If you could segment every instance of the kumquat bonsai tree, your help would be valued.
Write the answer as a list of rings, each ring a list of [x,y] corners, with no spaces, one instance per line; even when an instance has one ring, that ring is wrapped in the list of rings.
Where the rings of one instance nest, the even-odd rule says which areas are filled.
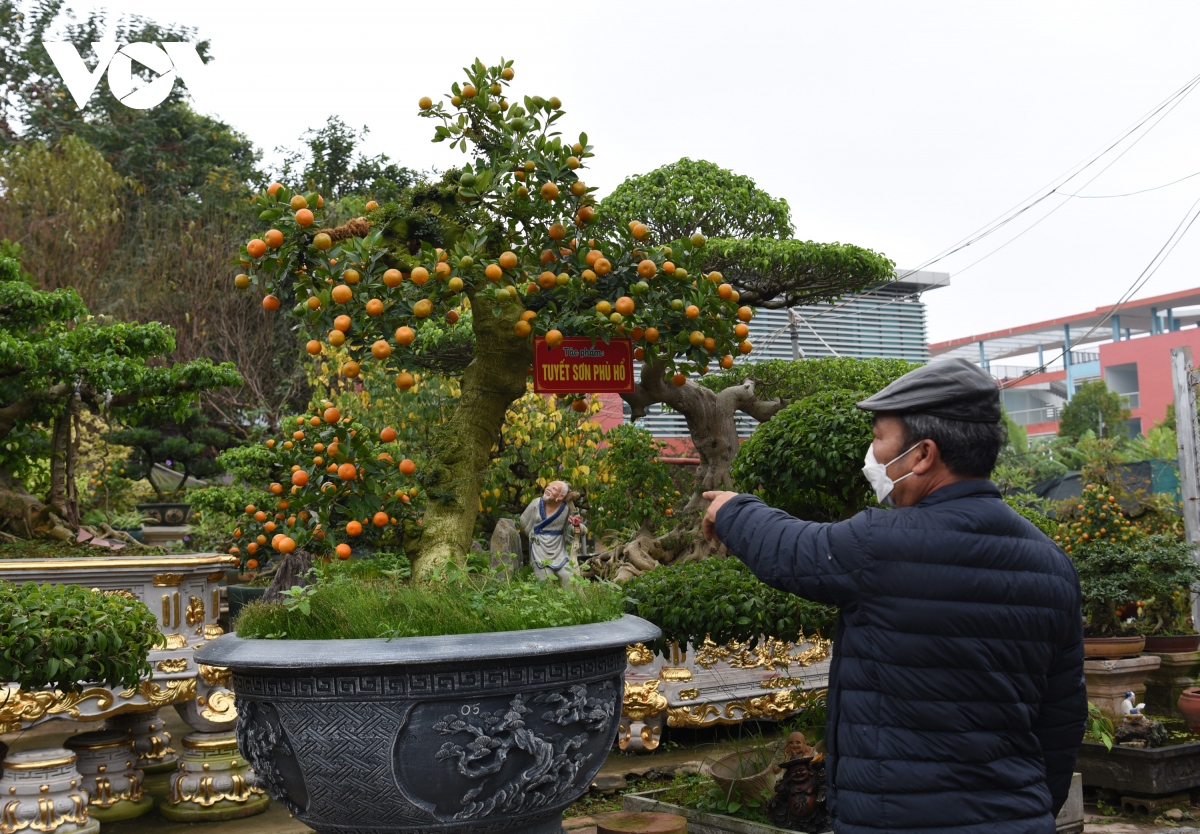
[[[702,233],[671,241],[653,241],[649,226],[632,216],[606,234],[592,233],[597,200],[583,176],[594,151],[585,132],[570,142],[557,130],[564,113],[559,98],[536,96],[510,100],[511,61],[488,67],[477,60],[440,100],[420,99],[419,115],[434,122],[434,140],[461,151],[466,161],[434,184],[417,187],[401,202],[367,205],[366,216],[332,229],[322,223],[324,200],[318,193],[296,193],[276,182],[254,200],[264,231],[241,247],[237,286],[257,294],[266,310],[285,310],[297,319],[309,355],[336,359],[344,376],[353,379],[370,363],[395,374],[400,389],[411,383],[410,365],[421,365],[414,351],[424,329],[469,324],[475,345],[461,376],[461,395],[448,420],[439,429],[435,452],[415,478],[426,495],[423,534],[413,562],[414,575],[425,575],[469,549],[492,448],[497,444],[509,405],[524,395],[535,349],[556,348],[565,337],[630,338],[653,376],[683,389],[689,374],[729,366],[752,350],[748,325],[755,313],[720,271],[705,269],[711,257]],[[317,463],[302,467],[314,488]],[[371,463],[363,477],[379,477]]]
[[[252,571],[277,553],[283,556],[297,552],[300,556],[282,562],[270,590],[280,592],[302,583],[314,557],[349,559],[353,543],[364,537],[376,541],[384,537],[400,540],[404,524],[415,520],[409,506],[420,492],[411,477],[417,469],[414,462],[398,454],[396,429],[387,426],[374,437],[348,414],[344,414],[328,400],[314,414],[296,416],[285,439],[270,438],[265,442],[277,471],[289,473],[286,482],[271,482],[260,505],[246,505],[244,522],[232,532],[236,543],[229,552],[243,556],[245,566]]]

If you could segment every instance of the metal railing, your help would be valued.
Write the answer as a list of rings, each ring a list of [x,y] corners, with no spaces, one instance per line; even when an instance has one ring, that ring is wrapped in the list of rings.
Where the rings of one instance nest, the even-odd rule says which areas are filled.
[[[990,374],[996,379],[1004,381],[1018,379],[1022,378],[1037,369],[1030,366],[1018,366],[991,364],[989,368]],[[1045,370],[1048,371],[1061,370],[1061,368],[1050,367]]]
[[[1123,406],[1129,409],[1138,409],[1140,406],[1140,399],[1139,392],[1133,392],[1120,394]]]
[[[1077,365],[1099,361],[1099,352],[1089,352],[1071,351],[1071,365]]]
[[[1024,426],[1037,423],[1052,422],[1058,421],[1061,417],[1062,410],[1061,406],[1047,406],[1041,408],[1009,411],[1008,416],[1018,425]]]

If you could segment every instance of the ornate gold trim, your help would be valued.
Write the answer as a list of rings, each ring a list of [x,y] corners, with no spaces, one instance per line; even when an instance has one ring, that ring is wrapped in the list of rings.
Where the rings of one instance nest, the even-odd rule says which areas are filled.
[[[667,699],[658,690],[660,680],[649,680],[641,684],[633,684],[628,681],[624,683],[623,715],[633,721],[644,721],[647,717],[661,712],[667,708]]]
[[[224,686],[228,684],[232,675],[231,669],[227,667],[219,667],[202,664],[198,664],[197,669],[200,676],[209,686]]]
[[[39,691],[29,692],[21,690],[9,691],[7,699],[0,703],[0,734],[19,731],[23,724],[35,722],[47,715],[67,714],[76,719],[80,718],[79,704],[87,700],[97,700],[97,710],[102,711],[113,705],[113,697],[111,691],[105,688],[94,687],[80,692]]]
[[[210,694],[207,701],[200,713],[201,717],[215,723],[225,723],[235,720],[238,715],[236,707],[236,698],[233,693],[223,690],[219,690]]]
[[[164,640],[165,648],[169,650],[181,649],[187,647],[187,640],[186,636],[178,633],[171,633],[164,635]]]
[[[674,727],[696,727],[708,724],[732,724],[755,718],[778,720],[786,717],[796,711],[796,703],[790,691],[779,690],[759,697],[726,703],[723,711],[713,704],[703,704],[692,707],[669,708],[668,713],[668,725]]]
[[[695,663],[705,669],[710,669],[723,661],[733,668],[744,669],[761,668],[772,671],[788,668],[793,665],[803,668],[825,659],[831,654],[832,642],[817,635],[807,639],[801,631],[795,643],[787,642],[771,637],[761,638],[753,650],[749,649],[749,641],[743,642],[731,640],[723,646],[715,643],[708,634],[696,652]],[[810,648],[797,652],[798,648],[806,644],[811,644]]]
[[[204,626],[203,635],[206,640],[215,638],[221,636],[225,633],[223,628],[219,625],[215,624],[209,624]]]
[[[179,658],[169,658],[158,662],[155,667],[159,671],[165,673],[178,673],[186,670],[188,666],[188,660],[181,657]]]
[[[118,597],[127,599],[133,601],[137,601],[139,598],[131,591],[127,589],[114,589],[101,591],[99,588],[92,588],[91,591],[101,593],[106,596]]]
[[[190,596],[188,604],[186,608],[185,617],[187,623],[189,627],[196,626],[204,621],[205,617],[205,607],[204,602],[201,598],[194,596]]]
[[[186,793],[182,787],[183,777],[178,777],[172,780],[169,798],[171,804],[190,802],[207,807],[222,801],[229,801],[242,804],[254,796],[266,793],[263,789],[250,785],[242,774],[230,775],[232,784],[230,792],[217,792],[213,786],[214,776],[202,776],[195,791]]]
[[[190,568],[221,565],[234,566],[240,562],[239,558],[232,554],[206,554],[202,555],[150,558],[124,557],[96,557],[77,559],[0,560],[0,572],[25,571],[48,571],[86,569],[90,568],[105,569],[129,567],[134,568]]]
[[[225,578],[225,573],[222,571],[218,571],[208,575],[206,578],[208,582],[219,582]]]
[[[633,666],[639,666],[648,664],[652,662],[654,656],[652,651],[642,643],[639,642],[631,646],[627,646],[626,650],[628,663]]]
[[[693,674],[691,670],[686,667],[667,667],[665,666],[660,669],[659,676],[661,680],[672,682],[681,682],[693,680]]]
[[[162,622],[164,627],[171,627],[170,594],[164,594],[162,597]]]
[[[681,690],[678,694],[679,700],[693,700],[699,697],[699,688],[691,688],[689,689]]]
[[[157,587],[179,587],[185,580],[187,575],[178,573],[165,573],[153,575],[152,584]]]
[[[142,681],[139,687],[121,692],[119,698],[130,699],[140,694],[145,698],[149,707],[160,707],[175,703],[190,700],[196,696],[196,677],[168,681],[164,687],[150,681]]]
[[[78,755],[72,754],[68,756],[34,761],[12,762],[6,760],[3,766],[5,771],[34,771],[64,766],[76,763],[78,760]]]
[[[128,789],[113,795],[110,779],[101,775],[94,778],[96,786],[95,790],[90,792],[91,796],[88,805],[104,809],[111,807],[122,801],[139,802],[144,795],[142,784],[136,777],[125,777],[129,783]]]
[[[183,748],[191,750],[225,750],[236,751],[238,747],[236,736],[230,735],[230,736],[213,739],[194,739],[189,736],[185,736],[182,740]]]
[[[45,796],[37,798],[38,814],[36,819],[28,820],[23,823],[17,820],[16,811],[20,804],[21,800],[13,800],[6,804],[0,815],[0,834],[11,834],[31,828],[36,831],[47,832],[55,831],[65,822],[83,825],[89,821],[86,793],[71,793],[69,796],[74,806],[73,810],[61,815],[56,812],[54,800]]]

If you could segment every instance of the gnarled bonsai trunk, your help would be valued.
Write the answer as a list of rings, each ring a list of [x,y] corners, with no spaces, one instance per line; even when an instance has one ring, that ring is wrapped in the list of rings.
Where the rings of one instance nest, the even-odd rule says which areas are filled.
[[[642,368],[638,386],[633,393],[621,395],[630,405],[633,419],[644,417],[649,406],[660,402],[684,415],[692,442],[700,459],[693,493],[682,512],[679,526],[657,539],[645,526],[628,542],[593,557],[590,563],[594,574],[621,581],[654,568],[660,563],[684,562],[725,553],[722,545],[704,540],[700,526],[708,503],[702,496],[708,490],[723,490],[732,488],[731,467],[739,445],[735,416],[739,410],[762,422],[768,420],[787,404],[781,400],[760,400],[755,396],[753,379],[717,392],[688,381],[681,387],[666,379],[664,365],[646,363]]]
[[[702,497],[704,491],[732,488],[731,465],[739,445],[735,420],[736,412],[741,411],[762,422],[769,419],[787,404],[781,400],[760,400],[755,396],[753,379],[748,379],[738,385],[716,392],[689,381],[679,387],[666,379],[664,364],[643,364],[638,385],[634,393],[621,395],[630,405],[633,420],[644,417],[649,406],[658,403],[666,404],[683,415],[687,423],[690,437],[700,459],[694,491],[685,511],[708,506]]]
[[[492,448],[498,442],[507,409],[526,392],[528,368],[533,358],[529,342],[515,336],[514,329],[522,308],[515,304],[500,304],[500,315],[494,315],[495,301],[481,296],[472,298],[473,326],[477,347],[474,359],[463,373],[460,398],[449,419],[438,431],[438,449],[434,462],[433,483],[428,485],[430,498],[425,512],[421,545],[413,564],[413,576],[422,576],[467,553],[472,540],[482,486],[488,470]]]

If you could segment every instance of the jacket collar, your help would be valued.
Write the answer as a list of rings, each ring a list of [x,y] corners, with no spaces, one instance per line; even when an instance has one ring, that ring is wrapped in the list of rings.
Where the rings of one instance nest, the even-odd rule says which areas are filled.
[[[985,496],[999,498],[1003,497],[997,487],[988,479],[969,479],[954,483],[939,489],[928,495],[914,506],[919,507],[931,506],[948,501],[971,496]]]

